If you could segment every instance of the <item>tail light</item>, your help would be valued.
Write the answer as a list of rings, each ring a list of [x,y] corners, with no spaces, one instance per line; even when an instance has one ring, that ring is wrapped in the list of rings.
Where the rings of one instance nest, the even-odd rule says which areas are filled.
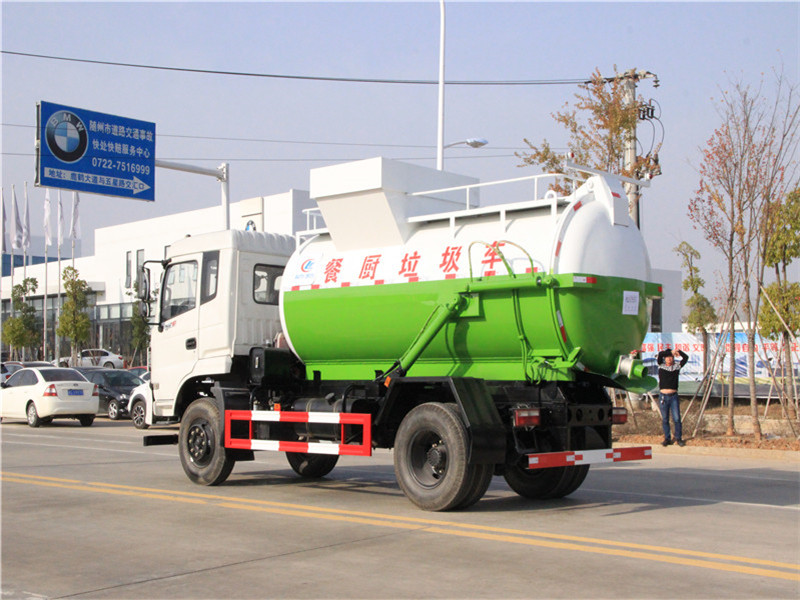
[[[95,384],[93,388],[92,396],[98,396],[99,398],[99,390],[97,384]]]
[[[611,417],[612,425],[619,425],[626,424],[628,419],[628,413],[626,408],[622,407],[616,407],[612,409]]]
[[[514,410],[514,427],[531,427],[540,425],[541,420],[540,417],[540,408],[518,408]]]
[[[43,395],[45,397],[57,397],[58,395],[54,384],[51,384],[44,390]]]

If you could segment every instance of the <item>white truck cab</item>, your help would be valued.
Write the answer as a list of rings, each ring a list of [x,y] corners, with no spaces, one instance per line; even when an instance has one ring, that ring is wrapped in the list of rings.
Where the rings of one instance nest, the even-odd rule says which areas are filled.
[[[255,346],[271,346],[281,328],[278,309],[279,283],[285,264],[295,248],[295,239],[291,236],[252,231],[228,230],[186,237],[172,244],[162,264],[164,268],[151,333],[151,379],[152,405],[146,412],[148,425],[160,420],[179,420],[184,408],[199,396],[206,395],[210,385],[246,371],[249,349]],[[149,297],[149,285],[145,280],[141,296]]]

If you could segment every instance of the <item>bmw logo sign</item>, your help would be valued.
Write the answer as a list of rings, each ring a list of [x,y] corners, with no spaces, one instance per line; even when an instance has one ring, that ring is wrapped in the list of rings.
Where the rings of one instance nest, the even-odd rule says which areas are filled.
[[[88,145],[88,137],[85,125],[78,116],[68,110],[60,110],[52,115],[48,120],[45,132],[46,142],[49,149],[55,157],[64,162],[72,163],[81,159],[85,153]]]

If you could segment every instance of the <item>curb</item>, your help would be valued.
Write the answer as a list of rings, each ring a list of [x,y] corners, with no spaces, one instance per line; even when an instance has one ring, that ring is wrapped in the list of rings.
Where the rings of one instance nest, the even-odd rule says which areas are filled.
[[[687,441],[687,445],[683,447],[675,445],[664,447],[659,443],[651,444],[653,455],[663,454],[668,455],[720,456],[792,462],[800,464],[800,452],[791,450],[780,450],[718,447],[710,446],[692,446],[691,441]],[[630,447],[648,445],[632,443],[615,443],[614,447]]]

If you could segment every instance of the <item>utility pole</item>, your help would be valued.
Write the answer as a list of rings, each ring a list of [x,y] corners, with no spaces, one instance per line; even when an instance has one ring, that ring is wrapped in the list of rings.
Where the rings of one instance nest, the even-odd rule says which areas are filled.
[[[659,86],[658,76],[648,71],[638,70],[634,68],[612,78],[622,81],[625,87],[625,98],[626,106],[636,105],[636,84],[640,79],[654,78],[654,88]],[[636,127],[635,124],[626,142],[624,153],[624,166],[628,172],[633,173],[636,164],[637,154],[637,144]],[[629,213],[636,226],[640,229],[639,208],[639,202],[640,196],[639,185],[626,182],[625,187],[629,202]]]

